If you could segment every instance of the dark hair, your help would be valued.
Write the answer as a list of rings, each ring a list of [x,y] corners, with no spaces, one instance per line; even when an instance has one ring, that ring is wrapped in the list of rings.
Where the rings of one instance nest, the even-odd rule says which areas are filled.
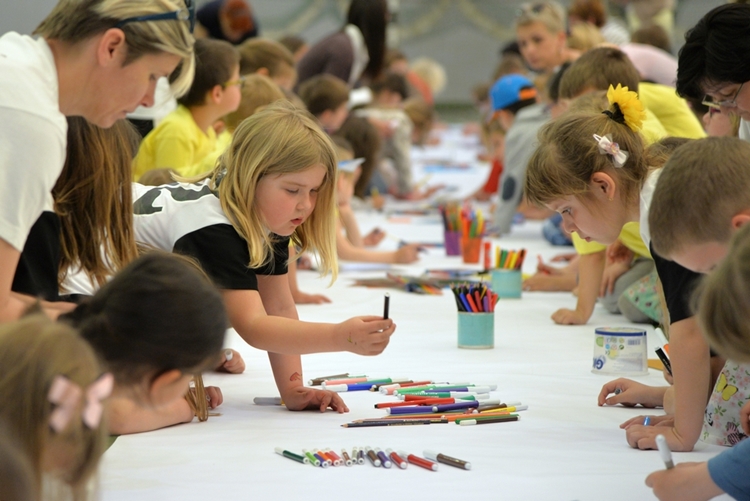
[[[92,297],[61,318],[80,330],[81,336],[90,343],[120,384],[133,384],[152,374],[156,375],[175,369],[187,374],[199,372],[215,361],[223,345],[225,332],[229,324],[220,294],[207,279],[177,256],[153,250],[133,261]]]
[[[240,60],[240,53],[233,45],[226,41],[210,39],[198,39],[194,45],[195,57],[195,76],[189,91],[183,96],[178,99],[179,103],[185,106],[198,106],[206,103],[206,94],[218,85],[223,85],[230,79],[235,68],[239,66]]]
[[[556,103],[560,97],[560,85],[563,76],[572,63],[566,62],[560,66],[558,70],[550,79],[547,85],[549,99],[552,103]]]
[[[605,7],[601,0],[575,0],[568,9],[568,16],[574,16],[586,22],[593,22],[593,25],[601,29],[606,23],[607,19],[607,15]]]
[[[381,141],[377,129],[365,118],[349,115],[337,133],[351,143],[355,158],[363,157],[365,160],[362,165],[362,172],[360,177],[355,186],[355,194],[362,199],[366,196],[366,189],[377,163],[380,153]]]
[[[392,72],[388,72],[383,76],[372,82],[370,87],[374,95],[384,91],[388,91],[393,93],[397,93],[401,96],[402,100],[408,99],[408,84],[406,78],[400,74]]]
[[[750,60],[747,56],[750,51],[750,38],[747,33],[750,28],[750,5],[733,3],[722,5],[711,10],[691,29],[685,34],[685,43],[679,52],[676,86],[677,92],[681,97],[703,98],[706,89],[729,83],[740,83],[750,80]]]
[[[318,117],[324,112],[328,110],[334,111],[349,100],[349,89],[346,83],[339,78],[329,74],[324,73],[313,77],[305,81],[301,86],[298,94],[310,113],[316,117]]]
[[[584,91],[588,89],[601,90],[607,90],[611,84],[615,87],[618,83],[628,87],[629,91],[637,92],[640,79],[640,74],[626,54],[618,48],[608,47],[599,47],[587,51],[571,64],[564,74],[560,81],[559,98],[572,98],[577,97]]]
[[[386,48],[386,32],[388,8],[386,0],[352,0],[349,9],[347,17],[347,24],[351,24],[359,28],[363,36],[368,51],[369,61],[362,74],[371,80],[375,80],[381,74]]]

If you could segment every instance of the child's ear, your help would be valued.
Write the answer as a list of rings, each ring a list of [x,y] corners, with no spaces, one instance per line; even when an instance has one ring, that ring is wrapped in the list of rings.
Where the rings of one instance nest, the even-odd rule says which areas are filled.
[[[732,217],[731,222],[731,226],[733,230],[736,230],[750,221],[750,208],[737,214]]]
[[[266,76],[269,76],[269,72],[268,68],[262,67],[258,69],[257,69],[255,73],[258,74]]]
[[[209,92],[207,102],[214,104],[218,104],[221,100],[224,90],[224,86],[216,84]]]
[[[616,186],[613,178],[604,172],[597,172],[592,175],[590,183],[592,189],[595,195],[602,196],[610,201],[614,201],[616,194]]]
[[[160,374],[151,380],[150,385],[148,390],[149,402],[156,406],[162,405],[169,402],[174,398],[176,393],[184,392],[187,388],[181,388],[183,379],[186,377],[181,371],[174,369]]]

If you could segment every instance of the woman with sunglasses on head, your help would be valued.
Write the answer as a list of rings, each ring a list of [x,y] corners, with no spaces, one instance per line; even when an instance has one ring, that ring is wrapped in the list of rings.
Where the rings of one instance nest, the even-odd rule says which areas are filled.
[[[190,85],[193,75],[193,50],[194,0],[61,0],[35,31],[38,39],[10,32],[0,37],[0,199],[0,323],[18,318],[35,298],[11,292],[11,284],[25,246],[34,245],[34,252],[47,253],[54,262],[59,261],[59,246],[52,243],[59,233],[59,222],[52,212],[52,189],[62,169],[65,158],[67,125],[66,116],[80,116],[100,127],[109,127],[139,105],[152,106],[155,83],[159,77],[169,76],[176,94],[182,94]],[[42,303],[51,317],[71,307],[66,304]],[[56,301],[57,297],[44,297],[49,301]]]
[[[712,9],[691,29],[685,34],[685,43],[679,52],[676,88],[678,94],[685,98],[702,99],[708,106],[720,109],[722,114],[732,112],[742,118],[738,136],[746,141],[750,139],[750,85],[745,85],[750,79],[750,62],[747,58],[750,48],[750,4],[730,3]]]

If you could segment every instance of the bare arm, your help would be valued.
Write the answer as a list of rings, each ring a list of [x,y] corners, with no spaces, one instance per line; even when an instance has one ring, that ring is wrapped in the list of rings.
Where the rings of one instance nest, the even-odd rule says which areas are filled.
[[[114,397],[109,400],[109,434],[123,435],[150,431],[174,425],[192,421],[194,414],[185,398],[180,398],[169,404],[156,408],[149,408],[139,405],[131,399],[126,397]]]
[[[336,240],[337,252],[340,259],[348,261],[367,262],[373,262],[395,264],[408,264],[414,262],[418,259],[419,246],[414,244],[405,245],[395,251],[379,251],[356,247],[348,240],[339,225],[337,231]]]
[[[344,205],[339,205],[339,218],[347,239],[354,247],[360,248],[364,247],[364,243],[354,212],[349,204]]]
[[[552,315],[552,319],[559,324],[568,324],[576,325],[585,324],[590,318],[597,300],[606,260],[606,255],[604,250],[594,253],[581,255],[579,262],[578,301],[575,310],[562,309],[557,311]]]

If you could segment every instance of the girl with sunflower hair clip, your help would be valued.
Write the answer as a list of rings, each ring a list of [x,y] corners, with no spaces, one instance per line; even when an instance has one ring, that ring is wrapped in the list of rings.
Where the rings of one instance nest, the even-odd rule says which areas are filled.
[[[607,91],[608,109],[570,111],[544,126],[539,133],[539,147],[530,160],[526,177],[525,191],[530,201],[560,213],[564,228],[586,240],[608,245],[615,242],[627,223],[640,223],[640,234],[646,247],[650,248],[648,212],[660,170],[674,150],[688,140],[668,138],[647,147],[639,131],[645,116],[644,109],[635,92],[619,85]],[[655,449],[655,435],[664,434],[670,448],[675,451],[690,451],[699,438],[709,394],[723,361],[713,370],[708,348],[690,308],[689,294],[698,275],[658,256],[651,251],[663,289],[669,320],[670,353],[674,382],[672,387],[651,387],[626,379],[617,379],[604,385],[597,401],[601,405],[664,407],[668,414],[649,418],[652,426],[644,426],[645,418],[641,415],[622,424],[630,446],[641,449]],[[583,293],[584,285],[582,277],[579,286]]]

